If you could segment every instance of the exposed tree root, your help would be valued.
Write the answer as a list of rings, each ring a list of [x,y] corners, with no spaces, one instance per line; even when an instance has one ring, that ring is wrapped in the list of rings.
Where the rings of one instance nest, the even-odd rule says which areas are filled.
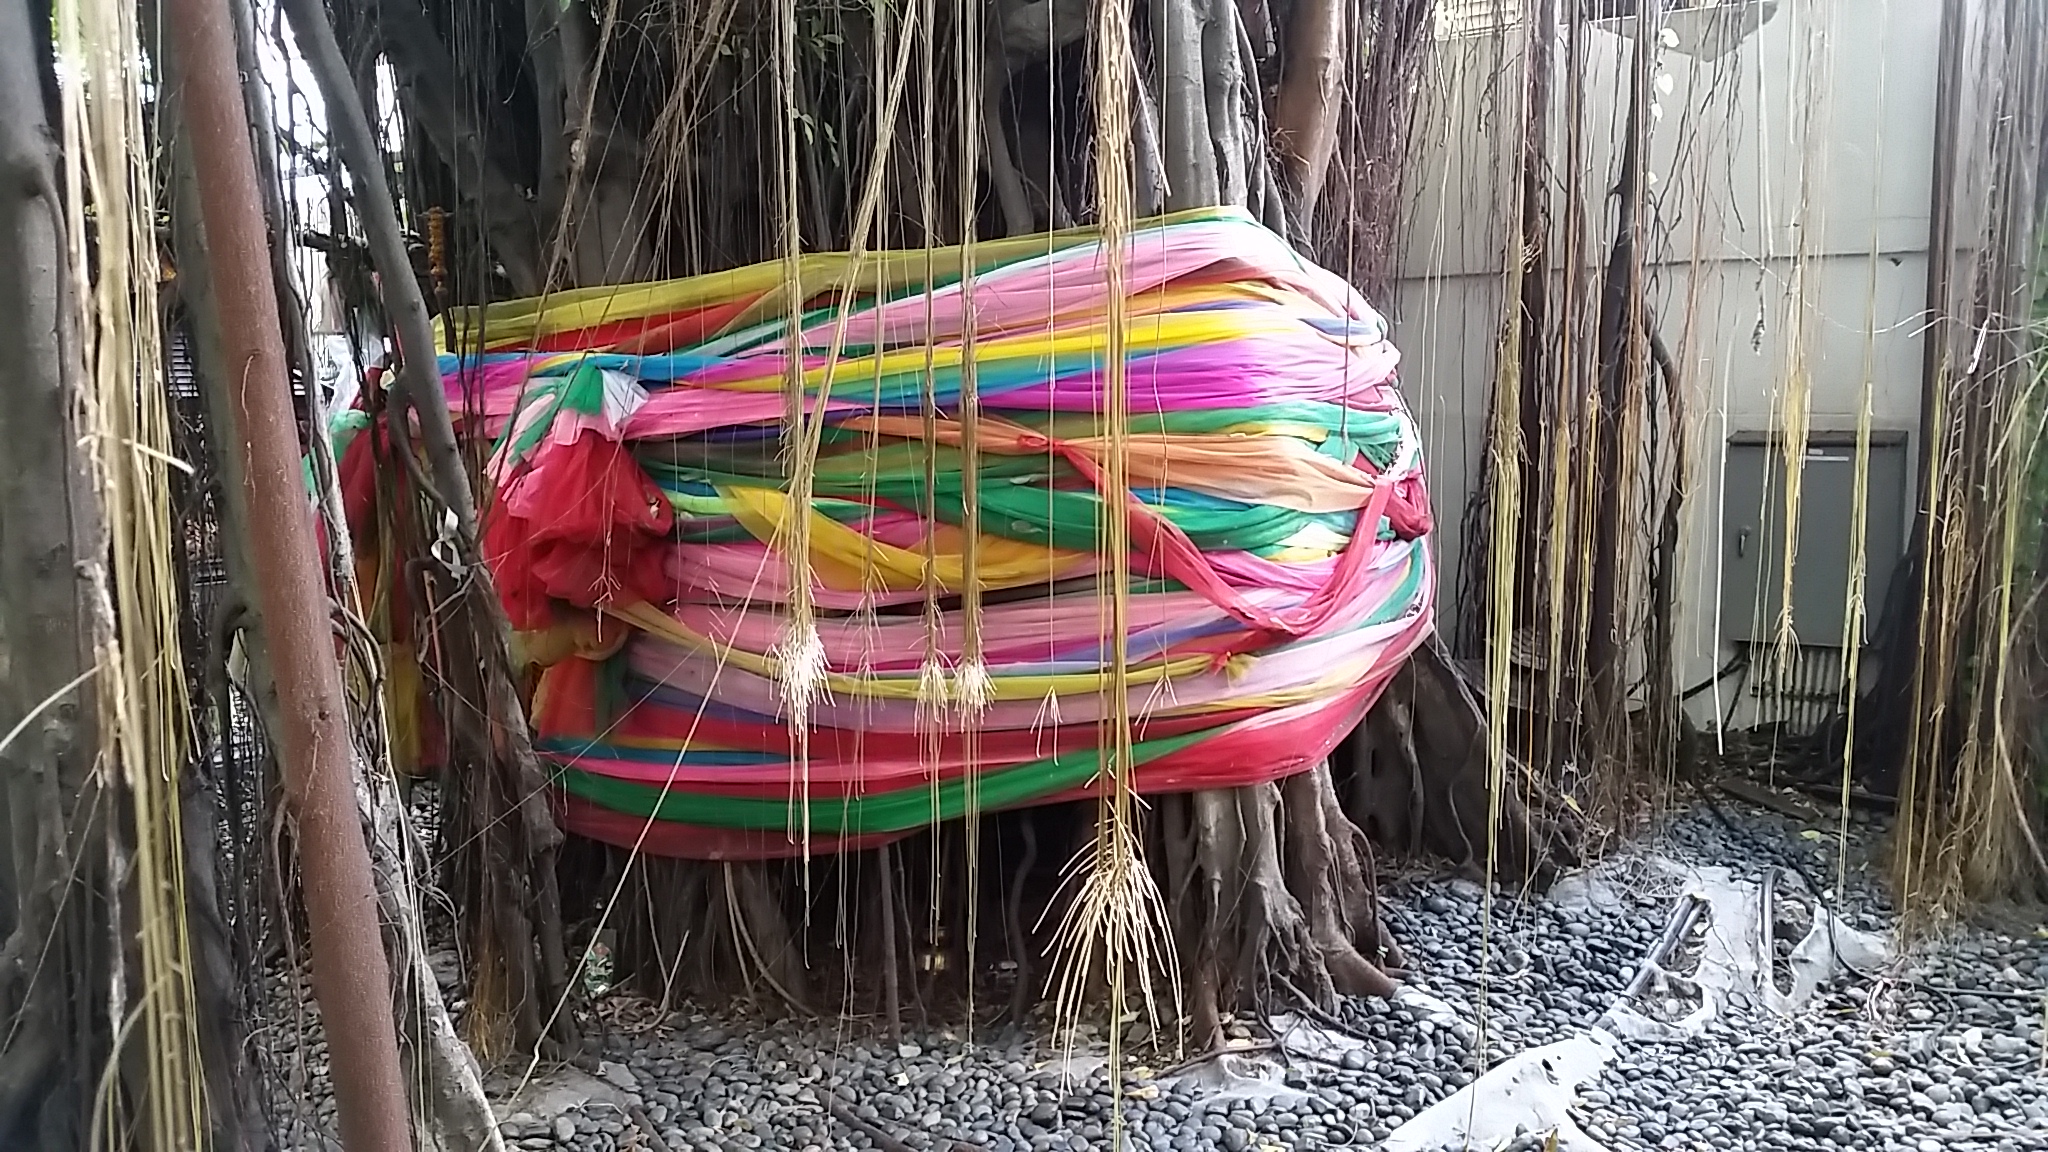
[[[1182,954],[1196,1043],[1210,1047],[1222,1044],[1221,1013],[1270,1002],[1275,987],[1287,984],[1306,989],[1315,1002],[1328,1005],[1339,995],[1388,995],[1394,983],[1370,956],[1382,957],[1384,943],[1351,826],[1339,808],[1326,765],[1280,783],[1197,793],[1186,799],[1187,831],[1168,830],[1169,872],[1199,895],[1194,908],[1181,905]]]
[[[1356,854],[1355,827],[1340,808],[1327,764],[1318,764],[1313,770],[1288,778],[1281,786],[1289,860],[1288,869],[1294,879],[1294,890],[1301,893],[1311,930],[1336,990],[1347,995],[1392,995],[1394,983],[1360,947],[1382,956],[1385,942],[1369,880]]]
[[[1494,878],[1543,888],[1580,859],[1582,823],[1533,771],[1511,754],[1505,771],[1497,825],[1489,834],[1489,775],[1486,717],[1471,686],[1433,638],[1409,659],[1365,721],[1335,758],[1346,811],[1372,841],[1408,856],[1441,858],[1476,876],[1486,871],[1491,842]]]
[[[1390,996],[1407,961],[1380,919],[1374,847],[1446,858],[1476,873],[1483,867],[1489,838],[1485,720],[1468,686],[1433,647],[1424,648],[1336,759],[1273,783],[1153,798],[1145,807],[1145,841],[1174,925],[1186,1012],[1196,1047],[1221,1047],[1227,1016],[1303,997],[1325,1010],[1343,996]],[[847,1011],[876,1013],[883,1029],[901,1017],[895,989],[909,964],[919,1008],[966,999],[968,942],[959,936],[969,898],[983,903],[973,957],[985,967],[1006,956],[1017,965],[1009,995],[974,999],[1020,1019],[1039,988],[1043,941],[1035,934],[1057,889],[1057,870],[1088,831],[1086,804],[993,815],[982,839],[980,874],[1001,879],[968,887],[964,838],[939,829],[887,850],[812,861],[809,893],[797,863],[720,864],[647,859],[616,914],[621,965],[652,995],[723,990],[784,1007],[827,1006],[835,983]],[[1515,762],[1500,807],[1496,877],[1543,883],[1577,858],[1578,821]],[[931,920],[911,910],[937,906],[948,939],[930,939]]]
[[[648,857],[635,861],[619,902],[603,920],[615,929],[619,977],[668,1007],[686,997],[722,993],[747,995],[770,1011],[810,1012],[811,999],[802,946],[785,901],[785,878],[778,863],[674,860]]]

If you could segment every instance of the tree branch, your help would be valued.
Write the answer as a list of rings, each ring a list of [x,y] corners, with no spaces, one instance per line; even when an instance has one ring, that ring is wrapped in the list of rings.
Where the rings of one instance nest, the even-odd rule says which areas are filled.
[[[477,537],[475,507],[466,467],[457,444],[436,359],[436,345],[430,314],[416,277],[381,161],[381,151],[361,107],[353,99],[348,69],[320,0],[284,0],[283,7],[328,107],[329,126],[343,162],[358,186],[357,207],[383,290],[385,307],[399,337],[401,358],[399,384],[418,413],[423,444],[436,490],[457,520],[459,534],[472,546]]]
[[[329,107],[330,125],[341,159],[358,183],[361,218],[404,357],[394,395],[402,394],[419,414],[419,430],[435,484],[456,521],[455,544],[463,569],[463,605],[481,650],[486,710],[499,726],[485,746],[503,748],[513,770],[509,788],[521,817],[524,851],[542,890],[537,907],[545,995],[563,994],[566,982],[554,953],[559,929],[559,908],[552,903],[554,855],[563,837],[548,807],[546,780],[531,746],[525,711],[510,673],[510,625],[478,545],[476,514],[467,469],[458,445],[437,363],[432,329],[366,116],[357,102],[346,98],[348,73],[320,0],[284,0],[283,7]],[[528,955],[536,943],[528,935],[502,941],[509,955]],[[403,407],[390,415],[394,435],[404,420]],[[572,1025],[566,1014],[556,1014],[565,1036]]]

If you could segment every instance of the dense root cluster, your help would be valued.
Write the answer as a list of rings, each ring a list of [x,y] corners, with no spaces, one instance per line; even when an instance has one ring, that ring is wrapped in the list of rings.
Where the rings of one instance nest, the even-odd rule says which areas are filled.
[[[1230,1015],[1306,1002],[1325,1008],[1342,996],[1389,996],[1407,962],[1379,914],[1375,863],[1381,854],[1445,861],[1475,876],[1485,872],[1490,850],[1499,879],[1543,885],[1578,856],[1578,824],[1518,763],[1508,766],[1519,782],[1490,803],[1484,717],[1452,663],[1425,646],[1336,756],[1279,782],[1150,798],[1142,808],[1143,845],[1167,905],[1192,1042],[1218,1046]],[[718,988],[783,1010],[873,1012],[894,1028],[906,1008],[928,1022],[956,1018],[962,1010],[1020,1017],[1043,997],[1050,932],[1073,888],[1068,872],[1093,833],[1094,804],[1080,803],[987,814],[971,829],[958,821],[878,849],[804,861],[708,862],[605,856],[606,868],[569,861],[581,877],[585,934],[602,925],[621,977],[668,1004]]]

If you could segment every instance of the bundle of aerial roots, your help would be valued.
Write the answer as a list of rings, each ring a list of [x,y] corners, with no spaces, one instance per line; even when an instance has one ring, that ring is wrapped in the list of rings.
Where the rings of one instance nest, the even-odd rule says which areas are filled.
[[[649,853],[697,859],[762,859],[868,848],[966,814],[1074,799],[1107,788],[1119,713],[1130,723],[1128,781],[1141,795],[1254,785],[1314,767],[1353,728],[1433,623],[1430,518],[1416,428],[1401,400],[1385,322],[1346,284],[1244,214],[1219,208],[1140,223],[1122,246],[1122,310],[1112,309],[1103,241],[1086,229],[943,249],[815,255],[682,280],[570,291],[453,314],[439,363],[459,432],[487,453],[483,546],[524,658],[540,668],[530,709],[565,829]],[[1123,410],[1105,411],[1112,316],[1122,325]],[[344,492],[359,496],[368,436],[343,446]],[[1111,570],[1129,573],[1118,611]]]

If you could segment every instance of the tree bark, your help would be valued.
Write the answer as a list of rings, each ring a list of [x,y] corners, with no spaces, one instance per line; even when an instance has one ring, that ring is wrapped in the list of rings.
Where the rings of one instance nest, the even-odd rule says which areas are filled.
[[[1197,12],[1197,0],[1150,0],[1157,108],[1161,119],[1159,141],[1165,163],[1167,188],[1166,207],[1174,211],[1223,203],[1207,96],[1203,49],[1204,22]]]
[[[1288,61],[1274,110],[1274,131],[1288,190],[1295,207],[1294,216],[1305,235],[1310,229],[1336,146],[1342,72],[1340,55],[1345,37],[1345,7],[1336,0],[1301,0],[1294,8],[1288,36]]]
[[[246,1030],[232,992],[241,982],[219,899],[217,832],[224,824],[218,791],[203,782],[199,772],[186,772],[181,816],[185,855],[188,929],[192,941],[193,975],[197,1021],[214,1146],[227,1152],[265,1152],[274,1147],[263,1111],[260,1074],[249,1057]]]
[[[544,287],[541,271],[543,231],[524,189],[509,173],[499,150],[490,145],[498,124],[475,122],[457,95],[458,66],[418,0],[379,0],[374,9],[379,43],[392,67],[408,124],[423,133],[447,166],[464,177],[462,185],[481,212],[490,246],[516,291],[536,296]],[[332,116],[339,102],[330,94],[326,102]],[[360,101],[349,100],[348,106],[361,112]]]
[[[549,252],[541,290],[557,286],[556,277],[567,271],[567,287],[638,281],[653,274],[647,252],[653,194],[641,186],[642,143],[622,128],[599,82],[617,29],[618,0],[607,0],[602,25],[594,25],[580,4],[565,3],[554,26],[560,46],[557,78],[564,95],[567,175],[543,172],[543,182],[558,182],[566,201],[555,216],[542,222]]]
[[[1280,785],[1286,820],[1286,835],[1295,890],[1303,894],[1304,911],[1312,934],[1336,990],[1345,995],[1391,996],[1395,990],[1392,981],[1358,950],[1361,937],[1372,947],[1379,946],[1377,913],[1372,910],[1366,877],[1353,851],[1355,828],[1338,807],[1328,764],[1319,764],[1311,770],[1289,777]]]
[[[232,835],[241,797],[234,789],[232,763],[225,779],[204,781],[196,771],[188,776],[184,829],[201,1030],[215,1138],[221,1147],[251,1151],[272,1146],[259,1083],[261,1072],[249,1055],[247,1020],[237,1013],[232,990],[242,980],[228,927],[220,921],[217,837],[225,830]],[[171,222],[178,308],[188,321],[192,352],[210,443],[218,448],[233,439],[238,422],[213,300],[211,277],[197,201],[197,179],[188,137],[181,127],[179,65],[166,44],[156,59],[169,79],[157,122],[171,144],[170,178],[161,205]],[[237,634],[255,635],[261,614],[253,595],[242,460],[236,453],[218,449],[212,454],[222,554],[229,578],[220,620],[205,622],[210,644],[208,690],[224,721],[229,716],[228,652]],[[266,731],[279,731],[282,723],[266,656],[259,643],[245,646],[250,668],[244,683]],[[254,835],[235,839],[246,850]],[[225,730],[218,737],[225,745],[231,737]]]
[[[447,1152],[502,1152],[505,1147],[473,1053],[458,1035],[428,957],[423,920],[413,891],[421,872],[404,834],[404,823],[387,759],[384,769],[358,762],[357,805],[362,814],[375,868],[379,903],[385,924],[387,947],[397,959],[397,989],[409,1082],[430,1127],[431,1144]]]
[[[991,180],[1004,216],[1006,234],[1012,236],[1027,235],[1035,230],[1035,218],[1025,184],[1010,144],[1003,111],[1005,90],[1007,86],[1007,70],[997,65],[984,68],[980,104],[983,146],[987,155]],[[1052,215],[1050,205],[1058,190],[1048,188],[1048,218]]]
[[[1198,792],[1160,805],[1169,906],[1175,914],[1192,1030],[1197,1047],[1212,1051],[1222,1043],[1221,1016],[1226,1009],[1279,1002],[1284,992],[1305,996],[1317,1007],[1330,1008],[1338,995],[1390,996],[1396,987],[1383,968],[1402,960],[1379,924],[1361,834],[1343,813],[1328,764],[1319,764],[1278,783]]]
[[[1201,52],[1204,69],[1203,86],[1211,135],[1209,143],[1215,155],[1218,204],[1243,205],[1248,201],[1247,152],[1243,98],[1246,70],[1240,54],[1240,31],[1235,0],[1202,0]]]
[[[1088,35],[1092,15],[1089,0],[1021,0],[1004,4],[998,23],[1002,46],[1011,55],[1018,58],[1042,59]]]
[[[49,20],[25,0],[0,0],[0,333],[0,441],[8,445],[8,465],[0,471],[0,769],[0,813],[11,851],[0,862],[0,1017],[8,1021],[11,1041],[0,1053],[0,1147],[83,1147],[110,1041],[103,1025],[108,977],[102,946],[109,933],[97,889],[105,881],[99,829],[93,677],[98,624],[86,573],[103,562],[104,535],[95,493],[80,450],[81,363],[67,323],[66,239],[55,175],[56,145],[45,113],[41,58],[49,49]]]
[[[1134,76],[1131,88],[1133,101],[1134,191],[1133,209],[1141,219],[1156,216],[1163,213],[1169,191],[1164,158],[1161,149],[1159,115],[1155,103],[1142,75]]]
[[[564,41],[560,26],[564,7],[556,0],[525,0],[528,58],[534,87],[538,152],[538,180],[537,214],[545,229],[551,230],[567,201],[566,184],[570,135],[566,111],[567,93],[564,74]],[[552,243],[552,237],[545,230],[541,237],[543,243]]]

